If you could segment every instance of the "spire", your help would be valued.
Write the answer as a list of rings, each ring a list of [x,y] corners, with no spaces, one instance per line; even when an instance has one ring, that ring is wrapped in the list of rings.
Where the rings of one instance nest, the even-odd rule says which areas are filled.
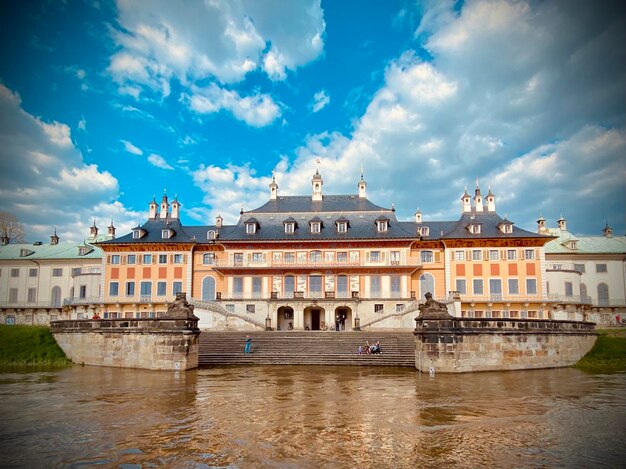
[[[115,233],[116,229],[114,226],[113,219],[111,219],[111,222],[107,230],[109,230],[108,231],[107,235],[111,237],[111,238],[115,238]]]
[[[160,212],[159,217],[163,219],[167,218],[169,213],[169,207],[170,207],[166,193],[166,189],[164,189],[163,197],[160,206]]]
[[[156,196],[154,194],[152,200],[149,204],[149,218],[154,220],[157,216],[158,210],[158,204],[156,200]]]
[[[218,228],[222,227],[223,223],[223,217],[222,219],[221,214],[217,214],[219,215],[216,218],[216,227]]]
[[[94,221],[93,224],[90,228],[90,237],[95,239],[97,237],[98,233],[98,228],[96,225],[96,221],[94,217]]]
[[[475,190],[474,203],[475,211],[478,212],[482,212],[483,210],[483,201],[479,185],[478,184],[478,178],[476,178],[476,186]]]

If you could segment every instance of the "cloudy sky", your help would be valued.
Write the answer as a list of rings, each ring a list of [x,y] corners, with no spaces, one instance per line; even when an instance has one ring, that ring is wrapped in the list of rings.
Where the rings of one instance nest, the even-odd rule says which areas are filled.
[[[490,187],[497,197],[497,210],[523,228],[534,230],[540,214],[553,226],[562,213],[573,233],[599,235],[607,220],[619,236],[626,234],[626,9],[621,1],[408,1],[212,0],[179,2],[151,0],[2,2],[0,4],[0,209],[14,214],[24,223],[27,239],[48,241],[54,227],[63,241],[82,241],[94,219],[102,229],[113,219],[119,235],[146,219],[151,197],[178,195],[185,224],[212,224],[219,213],[229,224],[237,220],[240,209],[251,210],[268,200],[270,179],[275,173],[280,195],[310,194],[310,178],[319,166],[326,194],[354,194],[363,167],[370,200],[387,208],[394,204],[399,219],[410,220],[419,207],[427,220],[455,220],[460,214],[460,198],[465,186],[472,192],[478,180],[484,194]]]

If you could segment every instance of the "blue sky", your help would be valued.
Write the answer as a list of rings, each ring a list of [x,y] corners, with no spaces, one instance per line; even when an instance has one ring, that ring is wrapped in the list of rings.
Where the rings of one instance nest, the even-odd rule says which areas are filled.
[[[419,207],[425,220],[454,220],[460,215],[460,198],[465,186],[473,192],[477,178],[485,194],[490,186],[497,198],[497,210],[523,228],[534,230],[540,214],[553,226],[562,213],[573,233],[599,235],[607,220],[618,236],[626,234],[626,10],[621,2],[391,1],[220,0],[179,2],[127,0],[113,2],[73,1],[3,2],[0,8],[0,209],[14,214],[24,223],[27,239],[48,241],[54,227],[63,241],[82,241],[94,219],[102,230],[113,219],[120,235],[146,219],[152,195],[178,195],[185,224],[212,224],[219,213],[228,224],[236,221],[240,209],[252,210],[266,201],[273,172],[281,195],[309,194],[311,174],[319,167],[327,194],[354,194],[363,167],[369,198],[380,206],[395,205],[398,218],[408,221]]]

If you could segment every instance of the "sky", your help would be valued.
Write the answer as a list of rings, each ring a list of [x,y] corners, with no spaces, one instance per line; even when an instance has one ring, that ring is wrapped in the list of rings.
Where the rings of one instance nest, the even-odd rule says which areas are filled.
[[[426,220],[458,220],[465,186],[472,195],[478,181],[484,195],[491,187],[498,212],[522,228],[535,232],[539,215],[553,228],[562,214],[571,233],[598,236],[607,222],[618,236],[626,235],[626,7],[622,1],[521,1],[215,0],[174,2],[166,0],[0,2],[0,210],[14,214],[24,225],[27,241],[47,241],[55,229],[62,241],[82,242],[94,221],[102,231],[113,221],[119,236],[146,221],[151,198],[178,197],[183,225],[212,225],[220,214],[226,223],[236,223],[241,209],[251,210],[268,201],[271,178],[275,176],[279,195],[311,195],[311,177],[317,169],[324,179],[324,194],[356,194],[361,170],[367,183],[368,198],[377,205],[395,208],[399,220],[412,220],[418,208]]]

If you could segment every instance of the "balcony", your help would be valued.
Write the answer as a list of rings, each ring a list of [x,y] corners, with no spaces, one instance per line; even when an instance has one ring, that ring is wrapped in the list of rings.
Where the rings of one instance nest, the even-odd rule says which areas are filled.
[[[302,300],[306,301],[317,300],[345,300],[349,299],[356,300],[405,301],[415,301],[416,295],[414,291],[402,291],[390,290],[390,291],[371,292],[368,296],[364,296],[363,292],[353,291],[310,291],[306,292],[302,291],[288,292],[283,293],[279,292],[271,292],[269,296],[248,293],[222,294],[218,297],[222,301],[226,301],[245,300],[249,301],[256,300]]]
[[[101,275],[101,269],[97,267],[89,267],[87,268],[73,268],[71,271],[71,276],[73,277],[82,276]]]
[[[0,302],[0,309],[9,309],[7,308],[16,309],[35,309],[40,308],[44,309],[55,308],[60,308],[61,306],[60,302],[54,302],[50,301],[44,302],[15,301],[6,301],[4,302]]]
[[[576,272],[580,272],[576,267],[574,263],[566,262],[547,262],[546,265],[546,271],[559,271]]]
[[[422,263],[418,260],[409,259],[403,262],[398,260],[370,261],[350,261],[326,260],[322,259],[318,260],[281,261],[273,260],[260,260],[256,259],[246,260],[236,259],[232,261],[215,261],[207,265],[217,269],[222,268],[247,268],[298,269],[333,268],[381,267],[421,267]]]
[[[63,306],[72,306],[79,305],[94,304],[98,304],[102,302],[102,299],[98,297],[74,297],[72,298],[65,298],[63,301]]]
[[[465,303],[491,303],[496,302],[500,303],[504,302],[511,303],[525,303],[529,302],[536,303],[549,303],[572,304],[579,304],[592,305],[592,299],[588,296],[569,296],[553,294],[550,294],[546,296],[536,295],[525,295],[495,294],[487,296],[474,296],[465,294],[461,294],[461,300]]]

